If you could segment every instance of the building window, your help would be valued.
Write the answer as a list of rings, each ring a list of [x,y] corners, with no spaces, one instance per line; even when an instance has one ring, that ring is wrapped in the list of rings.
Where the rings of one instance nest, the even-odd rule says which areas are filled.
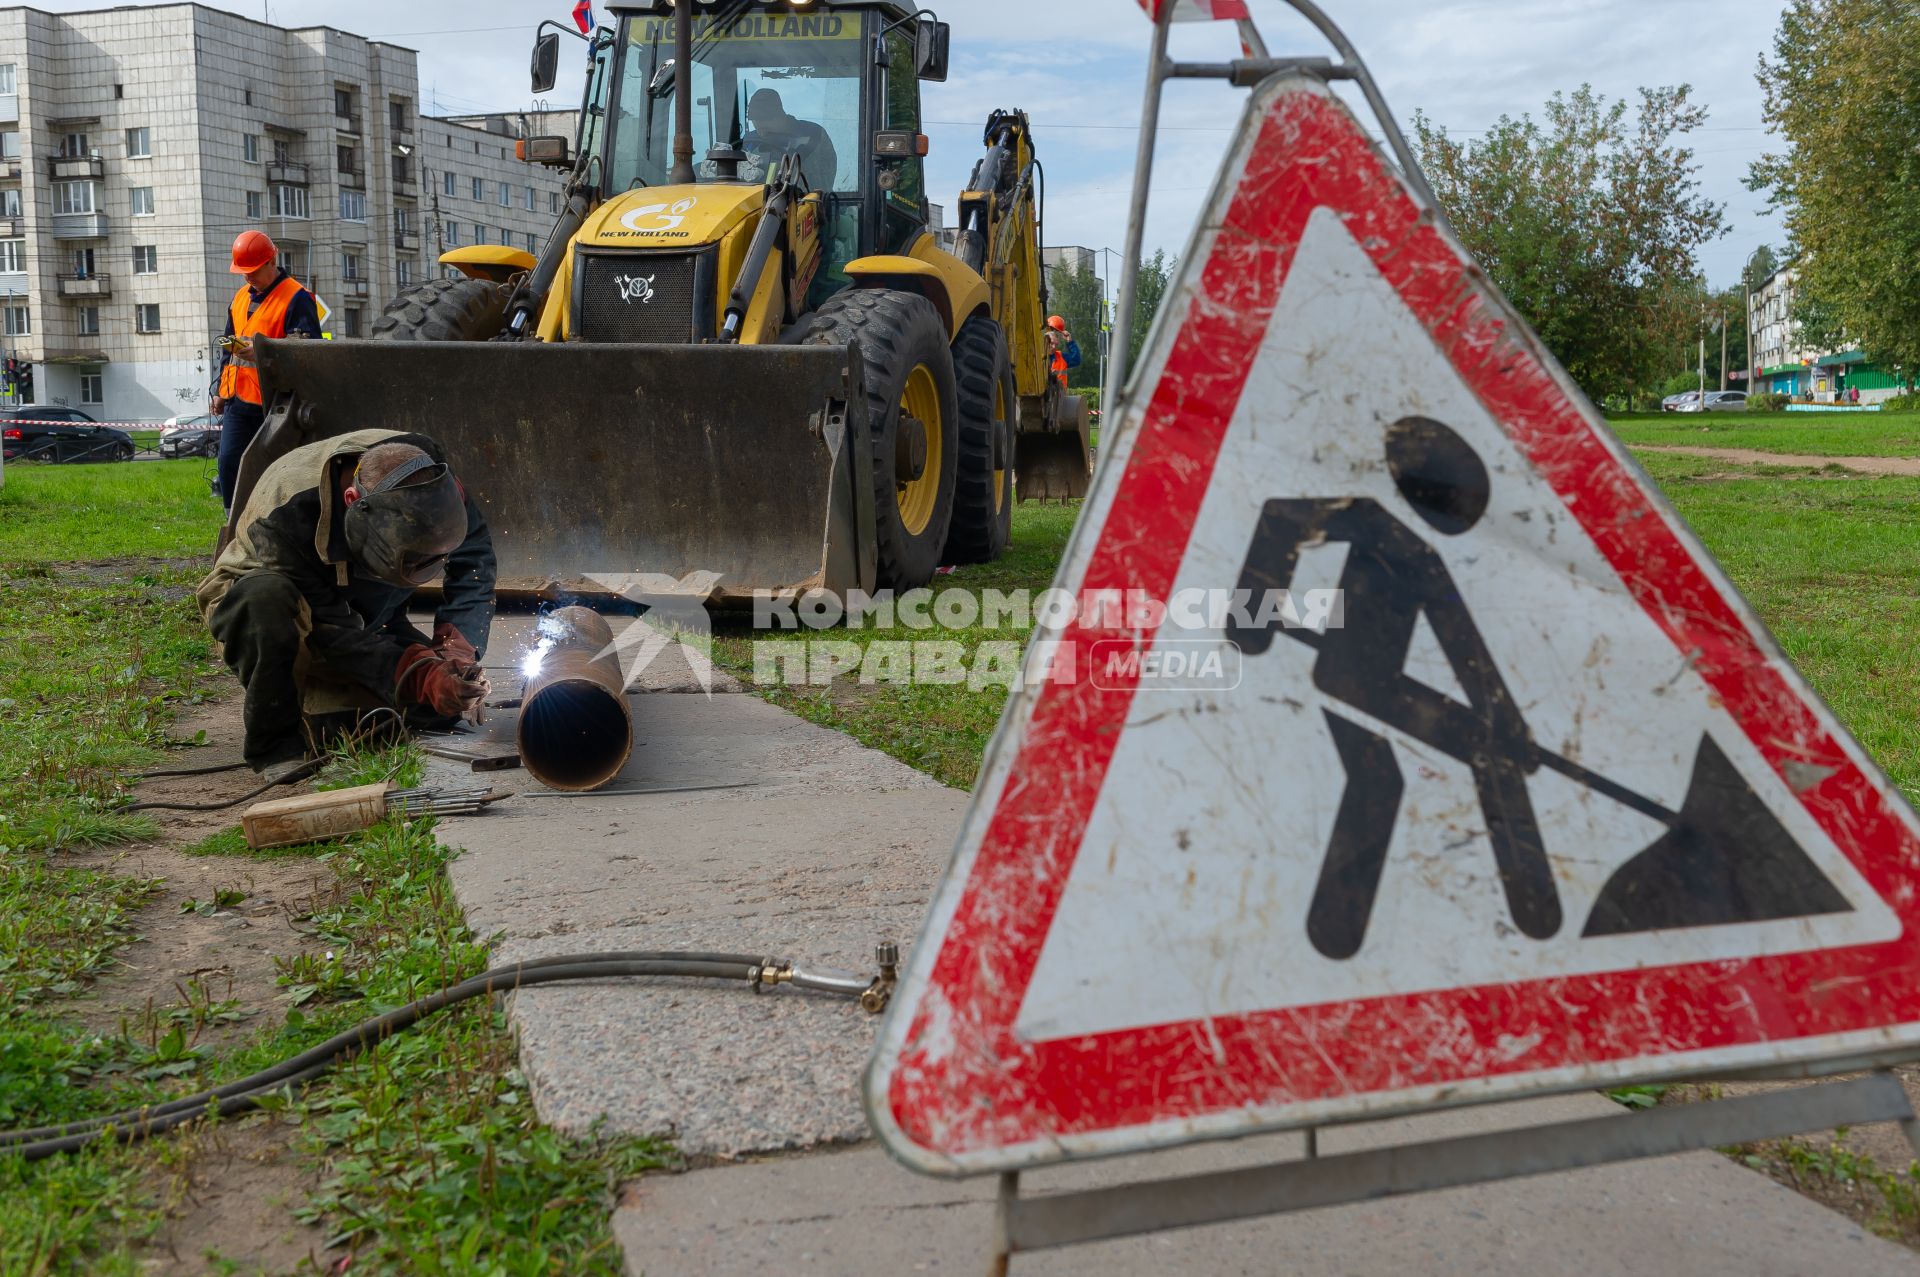
[[[509,184],[503,181],[499,184],[498,193],[498,200],[500,207],[512,207],[512,194]]]
[[[459,243],[459,225],[456,221],[448,220],[445,227],[445,236],[447,247],[457,247]]]
[[[476,245],[489,243],[487,228],[482,224],[475,223],[474,228],[474,242]]]
[[[243,155],[245,162],[257,164],[260,160],[260,139],[258,135],[248,134],[243,136]]]
[[[528,232],[526,237],[527,243],[527,251],[531,254],[538,255],[539,249],[535,232]]]
[[[130,190],[131,214],[137,217],[155,215],[154,191],[152,187],[137,187]]]
[[[83,406],[96,406],[104,404],[103,383],[103,375],[97,370],[84,372],[79,375],[80,391],[80,401]]]
[[[71,257],[73,276],[78,279],[92,278],[96,273],[95,251],[91,248],[75,249]]]
[[[30,312],[28,305],[23,303],[8,303],[4,308],[4,333],[8,336],[31,336]]]
[[[350,89],[336,88],[334,92],[335,115],[342,119],[351,119],[353,112],[353,95]]]
[[[60,154],[64,158],[85,158],[89,157],[88,135],[81,133],[70,133],[63,136]]]
[[[363,278],[362,271],[362,258],[359,253],[348,250],[342,250],[342,270],[343,280],[354,281]]]
[[[403,101],[392,101],[389,106],[390,116],[390,127],[395,131],[406,131],[410,128],[407,103]]]
[[[136,306],[136,331],[143,334],[155,334],[160,332],[160,306],[156,303],[141,303]]]
[[[394,209],[394,228],[397,235],[408,235],[413,233],[414,228],[412,211],[408,208],[398,207]]]
[[[254,94],[252,88],[248,88],[243,91],[243,105],[250,106],[254,105]]]
[[[340,215],[343,220],[364,223],[367,219],[367,202],[365,192],[344,189],[341,193]]]
[[[76,331],[79,336],[98,336],[100,332],[100,313],[97,305],[79,307],[76,313]]]
[[[248,190],[245,194],[246,217],[250,220],[260,220],[264,215],[264,198],[262,192]]]
[[[132,250],[133,273],[137,275],[149,275],[157,273],[157,246],[147,245],[143,246],[135,245]]]
[[[9,188],[0,191],[0,217],[15,218],[22,216],[22,206],[20,188]]]
[[[23,273],[26,269],[25,238],[0,239],[0,273]]]
[[[359,170],[356,161],[356,149],[350,146],[342,145],[337,148],[337,168],[340,173],[345,174],[355,173]]]
[[[557,214],[559,211],[559,191],[550,191],[549,195],[550,213]]]
[[[86,181],[55,182],[55,211],[59,214],[92,214],[95,210],[95,184]]]
[[[151,158],[150,135],[150,127],[143,126],[126,129],[127,154],[129,158]]]
[[[277,185],[271,189],[273,213],[275,217],[305,219],[310,216],[308,194],[306,187],[288,185]]]
[[[13,94],[17,92],[16,63],[0,63],[0,94]]]
[[[396,275],[397,283],[403,287],[411,285],[414,279],[414,261],[410,258],[400,258],[396,265]]]
[[[20,158],[20,133],[16,130],[5,130],[0,132],[0,158],[15,159]]]
[[[476,201],[484,201],[485,188],[484,179],[475,176],[471,181],[472,198]]]
[[[343,307],[342,335],[347,338],[359,338],[361,334],[362,312],[358,307]]]
[[[277,138],[273,141],[272,148],[273,164],[283,166],[289,164],[292,160],[292,153],[290,143],[283,139]]]
[[[443,194],[452,198],[456,193],[456,176],[452,171],[448,171],[443,174]]]
[[[531,185],[524,188],[524,206],[527,211],[533,211],[535,208],[535,190]]]

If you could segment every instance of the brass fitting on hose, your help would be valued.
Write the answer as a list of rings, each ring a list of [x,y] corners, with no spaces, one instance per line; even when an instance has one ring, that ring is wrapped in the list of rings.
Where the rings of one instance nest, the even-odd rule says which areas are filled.
[[[876,959],[880,972],[860,997],[860,1006],[870,1014],[878,1014],[886,1008],[898,981],[898,965],[899,953],[897,945],[889,940],[876,946]]]
[[[753,990],[757,994],[780,984],[792,982],[793,976],[793,964],[789,961],[768,957],[764,962],[749,969],[748,978]]]

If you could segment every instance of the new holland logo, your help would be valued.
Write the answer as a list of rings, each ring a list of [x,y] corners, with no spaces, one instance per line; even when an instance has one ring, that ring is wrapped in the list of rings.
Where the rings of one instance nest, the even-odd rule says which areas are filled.
[[[614,282],[625,302],[629,304],[637,300],[644,304],[650,303],[654,295],[653,283],[656,276],[641,277],[633,275],[624,275],[615,278]]]

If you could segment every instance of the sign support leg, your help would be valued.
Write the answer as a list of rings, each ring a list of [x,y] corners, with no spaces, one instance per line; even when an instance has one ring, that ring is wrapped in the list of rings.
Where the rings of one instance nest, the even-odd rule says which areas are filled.
[[[1843,1081],[1743,1097],[1319,1157],[1315,1132],[1308,1131],[1308,1157],[1304,1160],[1021,1199],[1017,1172],[1000,1175],[991,1277],[1006,1277],[1016,1253],[1503,1180],[1876,1122],[1897,1121],[1920,1153],[1920,1121],[1900,1081],[1887,1070]]]

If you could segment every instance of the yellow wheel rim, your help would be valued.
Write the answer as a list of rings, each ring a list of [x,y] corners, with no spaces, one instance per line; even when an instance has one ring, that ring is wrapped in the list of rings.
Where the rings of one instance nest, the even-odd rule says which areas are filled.
[[[900,416],[916,418],[926,431],[926,461],[919,478],[909,481],[897,481],[897,499],[901,522],[909,534],[917,536],[925,532],[931,523],[938,502],[943,465],[944,429],[938,385],[931,370],[924,364],[918,364],[910,373],[902,396]]]
[[[1008,408],[1003,381],[996,386],[995,427],[996,435],[1004,428],[1007,441],[1011,443],[1012,428],[1007,416]],[[1009,488],[1006,469],[1003,465],[995,467],[993,475],[994,514],[999,515],[1006,506]]]

